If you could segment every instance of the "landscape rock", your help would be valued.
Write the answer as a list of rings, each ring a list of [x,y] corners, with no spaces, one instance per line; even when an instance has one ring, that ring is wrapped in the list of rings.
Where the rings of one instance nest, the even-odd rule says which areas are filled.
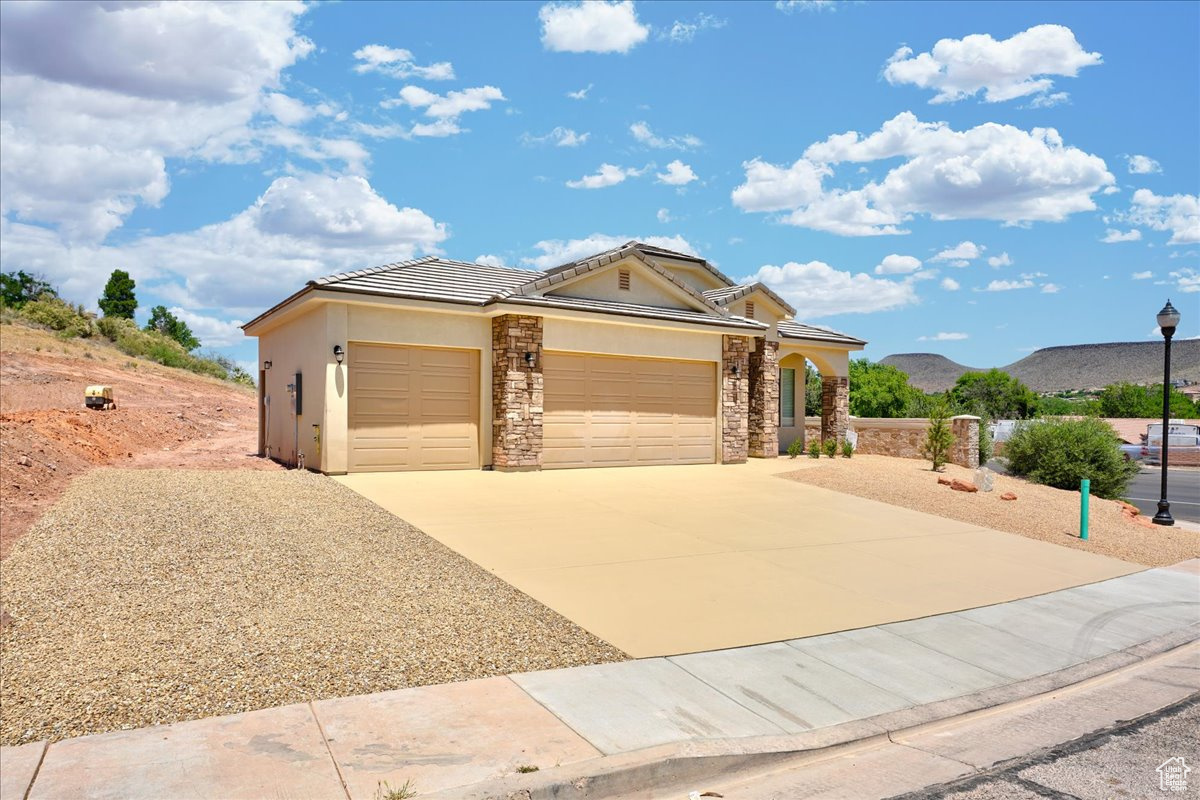
[[[950,485],[953,490],[971,493],[974,493],[978,491],[976,486],[956,478],[951,481]]]
[[[1017,500],[1017,495],[1012,492],[1006,492],[1001,495],[1001,500],[1009,501],[1013,501]]]
[[[942,485],[951,486],[951,480],[947,478],[943,477],[938,477],[938,484]]]
[[[21,455],[18,459],[18,465],[26,467],[31,466],[31,461],[27,455]]]

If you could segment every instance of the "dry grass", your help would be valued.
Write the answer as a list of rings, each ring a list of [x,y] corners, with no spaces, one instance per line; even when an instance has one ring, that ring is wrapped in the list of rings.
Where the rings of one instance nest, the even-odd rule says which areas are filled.
[[[1148,527],[1128,520],[1120,513],[1120,504],[1092,496],[1089,507],[1089,539],[1085,542],[1078,537],[1080,498],[1078,492],[1063,491],[996,474],[993,492],[963,493],[937,483],[938,475],[930,471],[928,462],[874,455],[858,455],[851,459],[823,460],[810,467],[785,476],[793,480],[870,499],[1152,567],[1165,566],[1200,556],[1200,533],[1179,528]],[[973,471],[949,464],[942,476],[972,482]],[[1005,491],[1017,494],[1017,501],[1000,500]]]
[[[54,507],[16,545],[4,565],[0,601],[13,620],[0,634],[0,744],[9,745],[226,714],[329,697],[624,659],[624,654],[358,495],[327,478],[303,472],[210,471],[97,469],[78,478]]]

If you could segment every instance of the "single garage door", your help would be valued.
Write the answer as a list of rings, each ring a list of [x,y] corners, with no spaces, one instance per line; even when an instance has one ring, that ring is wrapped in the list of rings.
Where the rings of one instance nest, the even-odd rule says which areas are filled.
[[[544,356],[544,468],[713,463],[716,459],[716,365],[712,363],[548,352]]]
[[[478,468],[479,355],[473,350],[377,345],[351,343],[348,362],[349,406],[349,468],[350,472]]]

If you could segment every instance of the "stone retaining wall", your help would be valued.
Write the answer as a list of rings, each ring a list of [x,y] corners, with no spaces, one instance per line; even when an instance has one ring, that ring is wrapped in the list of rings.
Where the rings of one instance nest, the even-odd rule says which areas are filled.
[[[925,439],[929,420],[922,418],[865,418],[849,417],[849,429],[857,434],[856,452],[905,458],[922,459],[921,446]],[[956,443],[952,446],[949,462],[974,469],[978,465],[978,439],[979,417],[961,416],[950,420]],[[806,443],[821,438],[821,419],[817,417],[805,417]]]

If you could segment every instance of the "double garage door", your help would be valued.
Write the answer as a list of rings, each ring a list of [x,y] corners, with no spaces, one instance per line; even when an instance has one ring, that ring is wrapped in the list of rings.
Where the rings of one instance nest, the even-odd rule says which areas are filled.
[[[712,363],[549,352],[543,356],[544,394],[544,468],[712,463],[716,460],[716,366]],[[470,350],[361,344],[351,344],[348,362],[350,472],[479,468],[479,351]]]

